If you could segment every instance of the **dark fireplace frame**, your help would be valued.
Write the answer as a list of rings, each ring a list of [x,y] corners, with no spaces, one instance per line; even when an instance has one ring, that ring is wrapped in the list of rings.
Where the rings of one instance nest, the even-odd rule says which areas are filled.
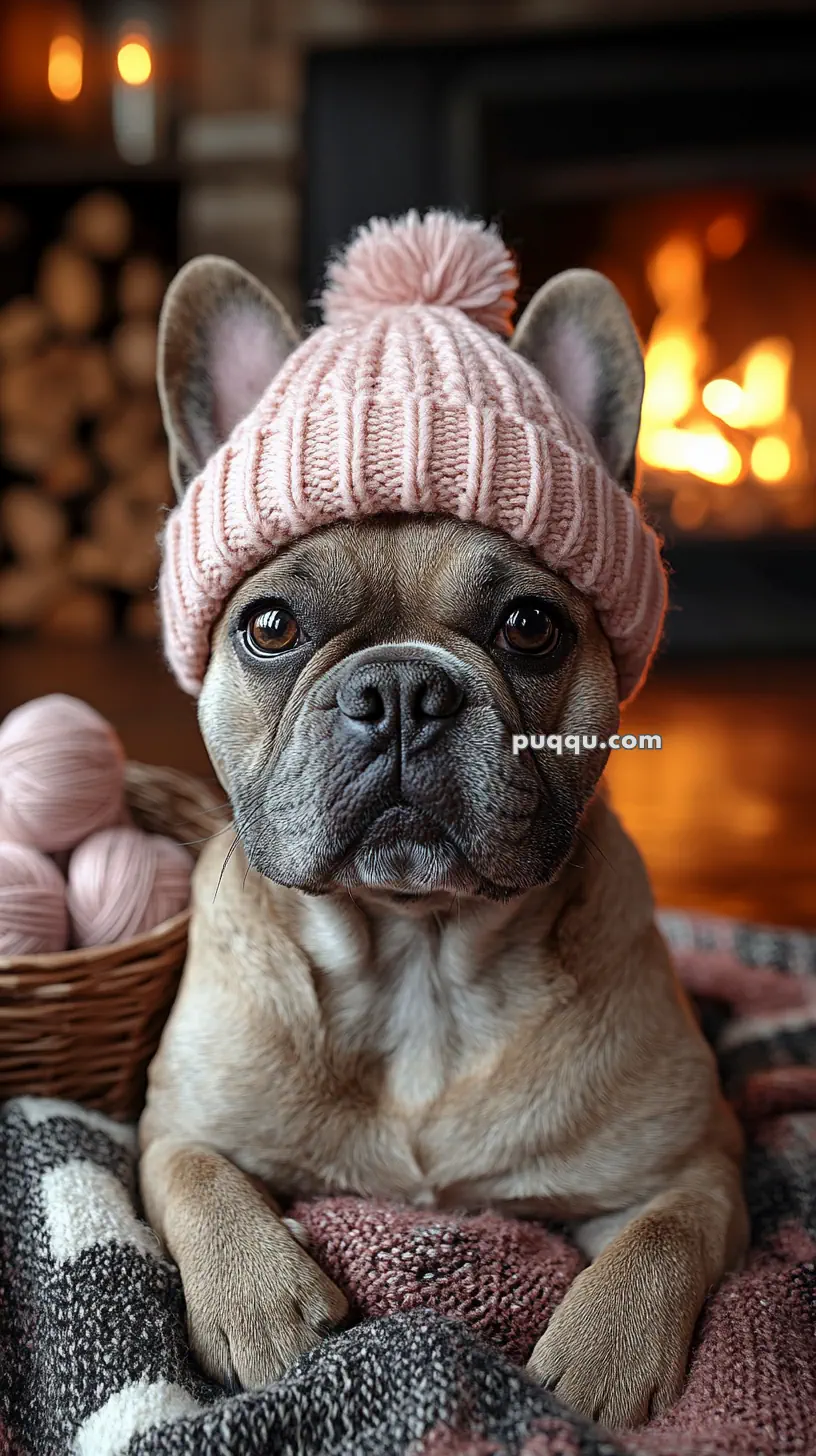
[[[527,106],[542,119],[542,155],[536,170],[536,197],[547,204],[686,187],[777,184],[816,174],[816,52],[811,43],[813,16],[774,13],[604,32],[590,29],[490,43],[320,50],[309,56],[305,114],[306,192],[302,246],[303,297],[315,300],[326,255],[346,240],[353,228],[373,214],[393,215],[412,207],[446,206],[499,219],[512,200],[486,164],[485,128],[496,105]],[[673,605],[667,635],[669,652],[816,652],[816,532],[795,532],[744,539],[685,539],[669,545]]]

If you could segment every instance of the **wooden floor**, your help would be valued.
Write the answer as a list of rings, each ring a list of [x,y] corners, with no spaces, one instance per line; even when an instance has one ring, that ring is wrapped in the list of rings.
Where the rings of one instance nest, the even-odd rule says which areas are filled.
[[[762,921],[816,928],[816,667],[812,662],[659,666],[624,720],[627,732],[662,734],[661,751],[618,751],[612,755],[608,775],[616,808],[644,853],[660,904],[736,915]],[[190,702],[176,689],[154,648],[129,642],[98,648],[7,642],[0,644],[0,716],[21,702],[49,691],[69,692],[92,703],[116,725],[131,757],[174,766],[212,778]]]

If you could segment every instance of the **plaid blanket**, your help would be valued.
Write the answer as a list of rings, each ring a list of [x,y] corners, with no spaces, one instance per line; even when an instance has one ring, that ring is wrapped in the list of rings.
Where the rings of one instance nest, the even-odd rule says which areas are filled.
[[[72,1105],[25,1098],[6,1104],[0,1119],[0,1452],[24,1456],[215,1456],[224,1453],[306,1453],[310,1456],[699,1456],[784,1456],[816,1450],[816,938],[670,914],[663,924],[719,1055],[724,1083],[750,1129],[746,1177],[754,1244],[747,1265],[710,1299],[699,1326],[685,1393],[673,1411],[637,1433],[615,1435],[591,1426],[526,1379],[520,1367],[581,1264],[579,1253],[552,1229],[493,1216],[439,1215],[342,1198],[322,1200],[291,1210],[305,1227],[320,1262],[350,1296],[355,1320],[308,1355],[276,1386],[259,1394],[227,1394],[201,1378],[186,1346],[181,1283],[136,1209],[134,1131]]]

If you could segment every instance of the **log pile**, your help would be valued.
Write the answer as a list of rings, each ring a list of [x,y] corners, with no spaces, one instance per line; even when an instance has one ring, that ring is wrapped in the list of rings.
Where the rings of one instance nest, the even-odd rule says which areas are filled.
[[[67,216],[61,233],[40,256],[35,285],[29,296],[12,298],[0,307],[0,631],[27,631],[67,640],[99,640],[119,630],[138,638],[156,636],[156,620],[152,595],[158,567],[157,533],[172,492],[154,382],[157,320],[166,279],[164,266],[133,247],[134,220],[126,201],[115,193],[94,192],[81,199]]]

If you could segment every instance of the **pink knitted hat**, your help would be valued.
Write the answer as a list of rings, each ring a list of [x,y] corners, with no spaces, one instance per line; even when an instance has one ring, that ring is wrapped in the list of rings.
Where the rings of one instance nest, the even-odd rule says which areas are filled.
[[[513,259],[492,229],[442,213],[410,214],[394,223],[374,219],[330,267],[322,304],[326,322],[296,347],[257,404],[208,462],[167,520],[159,587],[167,658],[182,688],[197,695],[206,670],[211,630],[229,596],[242,579],[293,540],[333,521],[383,513],[443,513],[498,529],[529,548],[542,563],[566,578],[592,601],[613,649],[622,701],[638,688],[658,640],[665,608],[666,585],[657,539],[624,489],[607,473],[591,440],[531,363],[508,348],[517,279]]]

